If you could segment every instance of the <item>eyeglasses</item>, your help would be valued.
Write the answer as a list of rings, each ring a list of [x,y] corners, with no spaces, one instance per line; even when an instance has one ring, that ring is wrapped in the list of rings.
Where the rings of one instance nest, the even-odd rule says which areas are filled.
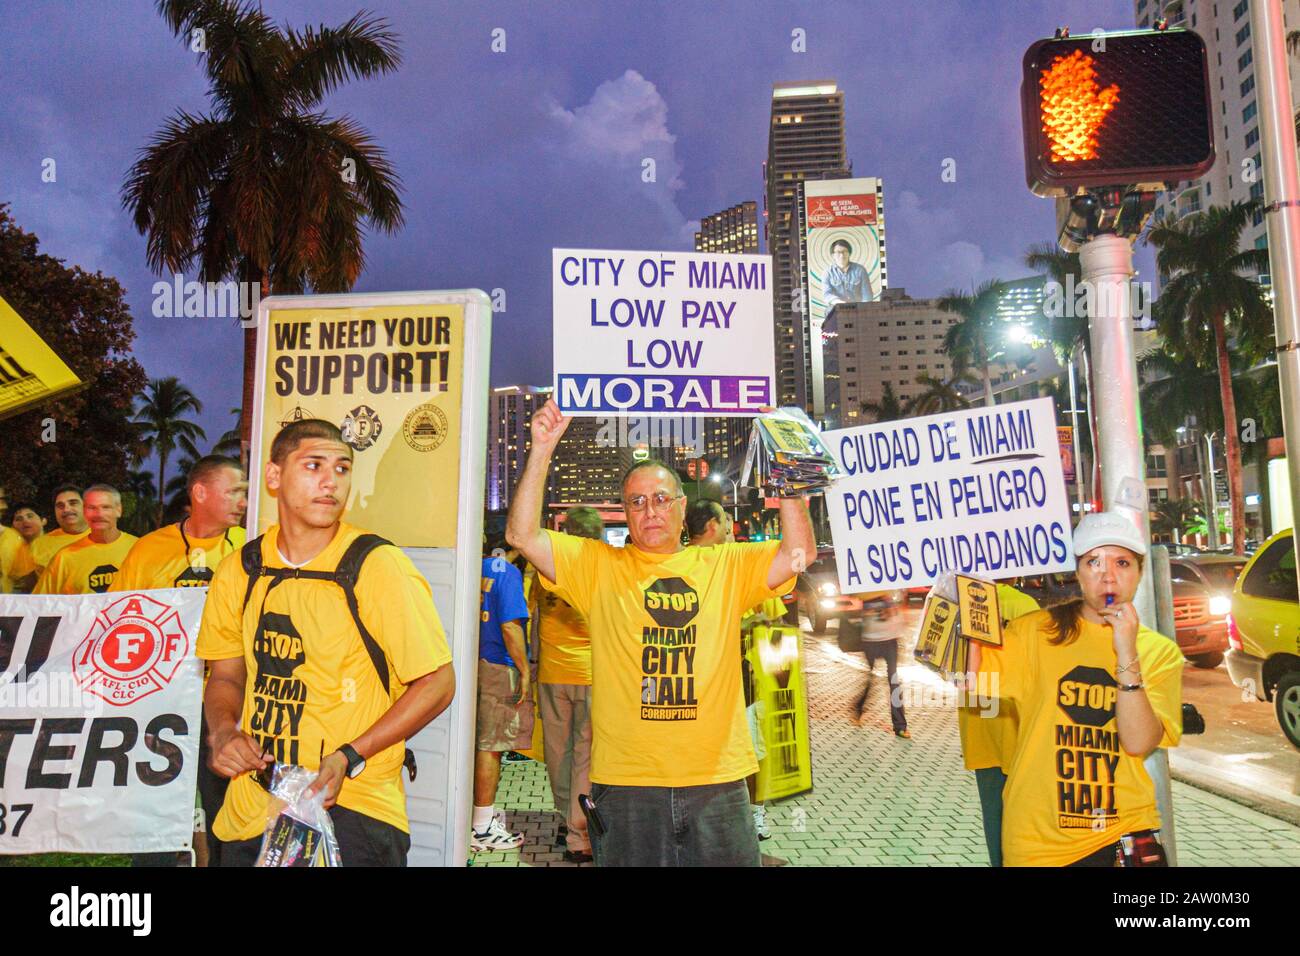
[[[683,496],[679,495],[671,495],[665,492],[657,492],[648,498],[645,494],[636,495],[624,500],[625,507],[634,512],[641,512],[646,510],[648,505],[652,503],[656,510],[662,510]]]

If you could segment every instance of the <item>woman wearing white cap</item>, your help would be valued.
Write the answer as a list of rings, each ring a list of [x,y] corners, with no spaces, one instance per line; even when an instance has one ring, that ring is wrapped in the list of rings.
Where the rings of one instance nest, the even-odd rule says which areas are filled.
[[[1140,625],[1133,603],[1148,546],[1136,526],[1121,514],[1103,512],[1084,516],[1073,534],[1081,598],[1021,617],[1006,627],[1002,648],[972,646],[970,667],[978,673],[977,692],[1015,701],[1020,715],[1019,733],[1004,792],[1003,851],[1007,866],[1166,866],[1158,840],[1160,823],[1154,785],[1142,762],[1157,746],[1175,746],[1181,735],[1181,656],[1174,641]]]

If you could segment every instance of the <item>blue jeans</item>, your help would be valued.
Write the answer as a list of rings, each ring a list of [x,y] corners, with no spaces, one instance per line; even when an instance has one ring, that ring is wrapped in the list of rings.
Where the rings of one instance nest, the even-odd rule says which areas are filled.
[[[980,802],[983,825],[991,867],[1002,867],[1001,831],[1002,825],[1002,793],[1008,777],[999,766],[974,770]]]
[[[733,782],[677,788],[593,785],[591,795],[605,832],[598,835],[596,825],[588,827],[596,866],[677,867],[708,866],[761,866],[761,856],[744,779]]]

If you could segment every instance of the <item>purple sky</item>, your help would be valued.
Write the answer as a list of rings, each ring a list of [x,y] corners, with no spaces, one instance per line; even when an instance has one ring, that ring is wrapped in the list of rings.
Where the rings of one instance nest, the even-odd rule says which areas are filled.
[[[265,0],[263,8],[279,22],[339,24],[362,7],[387,16],[401,37],[404,66],[392,77],[350,84],[327,102],[329,113],[354,115],[386,149],[404,181],[407,227],[398,235],[372,237],[358,291],[457,288],[505,289],[508,309],[495,318],[492,383],[550,382],[551,247],[689,249],[698,218],[745,199],[760,200],[772,82],[833,78],[846,93],[847,146],[856,174],[884,178],[890,283],[922,296],[993,277],[1018,278],[1025,247],[1054,237],[1052,203],[1033,197],[1024,185],[1018,98],[1021,55],[1029,44],[1065,22],[1077,33],[1134,26],[1129,0],[804,3],[775,2],[625,3],[496,2],[488,4],[378,0]],[[175,109],[206,110],[205,87],[195,56],[173,37],[147,0],[108,3],[31,1],[7,10],[0,44],[0,194],[21,226],[38,234],[46,252],[117,277],[127,289],[137,328],[136,352],[151,377],[175,373],[206,402],[202,422],[214,440],[240,398],[240,335],[229,319],[155,319],[143,244],[120,207],[120,185],[138,150]],[[642,158],[656,158],[658,182],[642,183]],[[57,161],[57,183],[40,180],[45,157]],[[506,53],[491,53],[491,32],[506,30]],[[791,51],[794,28],[806,30],[807,53]],[[940,179],[944,159],[956,160],[957,182]],[[1138,268],[1150,275],[1151,252],[1138,247]]]

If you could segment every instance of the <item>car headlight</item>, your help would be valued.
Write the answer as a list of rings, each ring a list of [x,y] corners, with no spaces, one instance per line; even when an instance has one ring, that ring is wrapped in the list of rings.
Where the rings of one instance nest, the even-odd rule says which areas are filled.
[[[818,590],[823,596],[830,597],[837,595],[838,591],[837,586],[832,583],[828,582],[820,585]]]
[[[821,607],[824,609],[834,609],[837,603],[832,599],[822,599],[820,602]]]
[[[1209,614],[1212,616],[1220,616],[1228,614],[1231,610],[1231,601],[1230,597],[1223,595],[1215,595],[1210,598],[1209,603]]]

